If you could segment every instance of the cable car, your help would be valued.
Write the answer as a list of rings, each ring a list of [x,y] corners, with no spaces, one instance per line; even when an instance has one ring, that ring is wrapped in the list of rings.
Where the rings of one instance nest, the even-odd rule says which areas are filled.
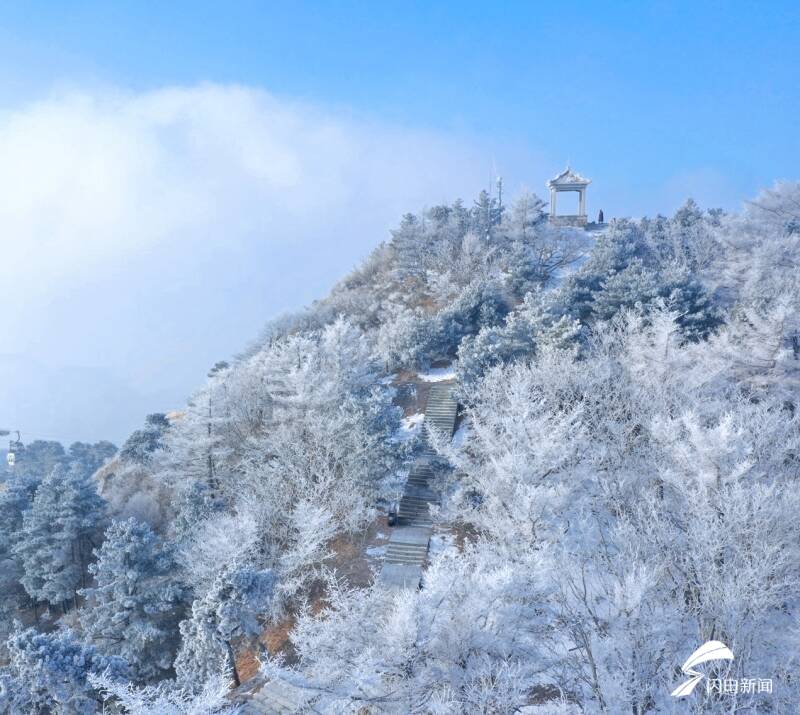
[[[16,430],[17,438],[18,439],[9,441],[9,447],[6,458],[7,464],[9,468],[14,467],[16,459],[16,452],[20,450],[22,447],[20,432]],[[0,435],[9,435],[11,431],[7,430],[0,430]]]

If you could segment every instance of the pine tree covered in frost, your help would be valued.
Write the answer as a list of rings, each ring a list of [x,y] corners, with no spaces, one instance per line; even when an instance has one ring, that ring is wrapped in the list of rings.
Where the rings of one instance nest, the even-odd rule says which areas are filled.
[[[178,623],[182,615],[184,595],[183,589],[176,579],[176,562],[170,550],[148,525],[131,520],[113,523],[106,533],[104,543],[95,553],[97,560],[89,568],[95,584],[81,592],[87,601],[79,613],[84,637],[95,643],[103,654],[120,656],[127,661],[140,681],[151,681],[167,675],[171,668],[177,645]]]
[[[100,711],[101,697],[89,680],[89,676],[103,674],[111,680],[124,680],[128,674],[125,662],[121,658],[101,656],[94,647],[81,644],[70,631],[64,630],[49,634],[39,633],[32,628],[15,632],[8,640],[9,664],[0,669],[0,712],[11,714],[26,713],[33,715],[90,715]]]
[[[181,623],[182,647],[174,664],[179,682],[190,691],[200,692],[209,679],[231,671],[238,685],[234,648],[236,641],[257,636],[260,632],[259,614],[268,613],[274,589],[274,577],[271,571],[260,571],[247,566],[225,571],[218,576],[204,595],[192,604],[190,617]]]
[[[105,504],[98,494],[90,477],[74,466],[69,471],[57,465],[37,488],[31,507],[25,512],[14,550],[22,565],[23,575],[21,581],[31,598],[66,608],[75,598],[77,590],[86,583],[86,567],[90,559],[93,545],[99,542],[105,515]]]

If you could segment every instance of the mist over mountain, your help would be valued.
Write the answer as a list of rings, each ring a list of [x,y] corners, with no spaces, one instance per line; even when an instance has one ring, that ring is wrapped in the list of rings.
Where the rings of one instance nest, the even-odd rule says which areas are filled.
[[[5,429],[20,429],[26,441],[37,439],[53,440],[68,444],[74,441],[94,442],[104,438],[120,444],[140,423],[141,415],[160,410],[165,411],[181,401],[165,391],[161,394],[143,393],[103,368],[74,366],[49,367],[26,355],[0,355],[0,424]]]

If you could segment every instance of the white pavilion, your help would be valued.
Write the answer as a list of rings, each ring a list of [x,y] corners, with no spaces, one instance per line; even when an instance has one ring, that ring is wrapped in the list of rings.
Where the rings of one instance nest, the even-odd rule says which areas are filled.
[[[563,172],[547,182],[547,186],[550,191],[550,209],[549,218],[550,222],[557,225],[583,227],[587,225],[586,200],[586,189],[591,180],[585,178],[573,170],[568,166]],[[579,192],[579,206],[577,215],[557,215],[557,195],[561,192]]]

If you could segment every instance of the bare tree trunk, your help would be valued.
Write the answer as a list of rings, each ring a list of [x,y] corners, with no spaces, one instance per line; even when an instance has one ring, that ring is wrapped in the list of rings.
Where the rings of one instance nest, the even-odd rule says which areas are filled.
[[[230,664],[235,686],[237,687],[241,685],[241,683],[236,666],[235,656],[230,642],[225,641],[226,648],[228,653],[228,657]]]

